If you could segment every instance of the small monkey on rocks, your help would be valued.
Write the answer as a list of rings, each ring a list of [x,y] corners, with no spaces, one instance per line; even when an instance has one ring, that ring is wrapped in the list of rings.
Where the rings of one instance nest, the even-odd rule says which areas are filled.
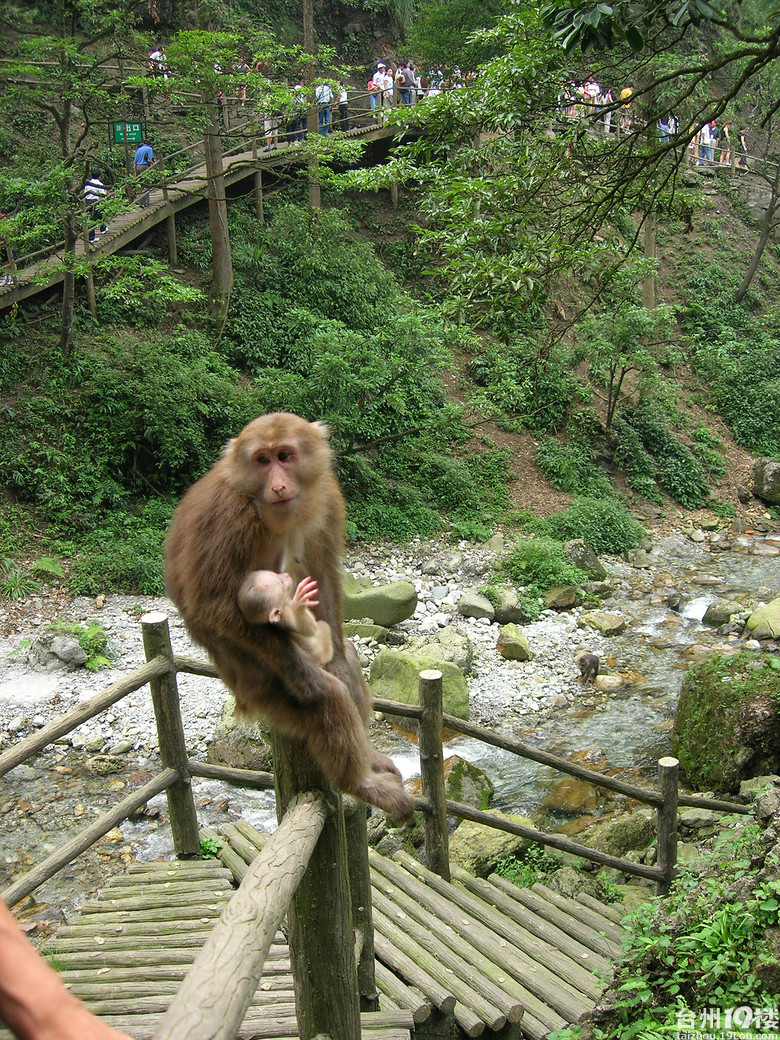
[[[595,680],[599,673],[600,663],[600,658],[595,654],[585,651],[580,651],[575,656],[575,660],[580,670],[582,683],[586,684]]]

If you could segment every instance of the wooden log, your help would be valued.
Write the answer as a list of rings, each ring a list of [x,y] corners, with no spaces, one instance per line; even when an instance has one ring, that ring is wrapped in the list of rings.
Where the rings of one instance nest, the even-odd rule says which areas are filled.
[[[135,811],[174,782],[178,775],[175,769],[167,768],[146,784],[102,815],[94,822],[2,892],[3,899],[10,908],[24,898],[120,823],[126,819]]]
[[[262,790],[274,790],[274,779],[271,773],[236,768],[200,762],[189,758],[188,767],[191,775],[212,779],[216,779],[239,786]]]
[[[340,797],[327,783],[302,742],[272,733],[272,741],[275,769],[277,814],[285,812],[285,808],[299,790],[317,790],[328,808],[325,823],[306,870],[288,908],[289,941],[296,995],[299,1040],[311,1040],[319,1032],[330,1032],[340,1040],[360,1040],[360,1010],[348,874],[346,833]]]
[[[300,883],[325,823],[326,811],[323,799],[317,794],[307,794],[290,800],[288,811],[279,827],[255,861],[212,932],[156,1033],[157,1040],[231,1040],[244,1017],[262,973],[263,963],[293,893]]]
[[[398,949],[381,934],[375,934],[375,944],[378,958],[405,979],[407,983],[417,988],[443,1013],[449,1013],[455,1008],[456,998],[449,985],[442,985],[410,957]]]
[[[454,931],[467,929],[469,942],[504,972],[506,981],[502,984],[510,994],[515,994],[524,1007],[523,1030],[530,1014],[546,1025],[545,1033],[559,1027],[572,1019],[555,1011],[546,1000],[546,994],[555,991],[555,979],[546,989],[544,984],[548,977],[545,973],[542,980],[538,980],[538,963],[524,952],[512,945],[512,940],[518,941],[513,931],[508,934],[507,919],[490,920],[485,924],[469,917],[464,925],[463,910],[454,905],[449,895],[434,892],[426,885],[386,859],[377,857],[373,863],[381,868],[392,882],[436,916],[440,923],[439,931],[443,934],[448,927]],[[555,952],[550,947],[550,956]]]
[[[171,212],[166,219],[167,246],[169,266],[173,268],[178,267],[178,259],[177,240],[175,212]],[[164,188],[167,203],[167,185]]]
[[[201,840],[213,840],[220,843],[218,855],[221,863],[230,870],[235,880],[240,883],[243,879],[247,872],[249,864],[236,852],[229,845],[219,833],[209,828],[203,827],[200,832]]]
[[[559,835],[550,834],[498,817],[494,816],[465,804],[447,800],[447,811],[452,815],[524,837],[530,840],[580,857],[633,875],[656,881],[660,878],[660,868],[648,866],[603,853],[572,841]]]
[[[661,874],[656,887],[656,893],[660,895],[668,895],[675,872],[677,857],[677,833],[679,760],[670,756],[661,758],[658,762],[658,771],[663,803],[657,808],[656,815],[657,839],[657,863]]]
[[[614,960],[621,955],[621,944],[597,932],[589,925],[585,925],[545,899],[531,889],[518,889],[516,898],[540,917],[551,922],[586,946],[608,959]]]
[[[451,925],[442,921],[438,915],[420,905],[418,901],[397,886],[386,902],[403,913],[418,926],[411,934],[418,935],[418,928],[422,928],[424,937],[418,941],[424,943],[432,935],[468,966],[469,976],[473,976],[476,969],[475,986],[489,999],[504,1012],[509,1022],[520,1022],[525,1004],[532,996],[510,976],[506,969],[495,963],[484,950],[479,938],[464,937]],[[381,889],[375,889],[375,899],[382,900]]]
[[[486,941],[491,934],[494,946],[496,933],[501,934],[507,942],[507,947],[501,947],[501,956],[523,982],[525,986],[568,1021],[575,1022],[590,1006],[578,989],[567,981],[568,972],[581,971],[580,966],[548,945],[543,943],[514,926],[493,909],[464,890],[448,884],[404,853],[399,852],[394,856],[411,873],[424,880],[429,887],[449,901],[448,920],[453,921],[458,908],[469,914],[469,935],[483,929],[482,936]]]
[[[604,917],[600,910],[596,911],[582,903],[561,895],[543,884],[537,882],[532,886],[532,890],[551,902],[571,916],[611,939],[618,945],[622,942],[623,930],[612,922]]]
[[[380,995],[381,1004],[385,1007],[388,1000],[400,1008],[404,1008],[411,1012],[414,1024],[420,1024],[428,1020],[432,1011],[432,1004],[418,990],[405,984],[380,961],[376,961],[375,975]]]
[[[469,947],[468,943],[451,944],[444,940],[442,927],[433,915],[422,923],[376,888],[374,892],[375,909],[381,912],[385,920],[389,922],[411,941],[431,955],[447,974],[451,973],[465,984],[463,997],[456,993],[457,997],[469,1006],[494,1030],[502,1028],[507,1021],[515,1023],[521,1020],[523,1009],[522,1003],[508,995],[499,985],[483,972],[479,955]],[[501,1025],[494,1024],[503,1020]]]
[[[422,713],[419,725],[419,748],[423,797],[428,798],[433,810],[424,814],[423,819],[425,839],[426,860],[430,869],[446,880],[450,880],[449,846],[444,771],[442,713],[442,672],[437,670],[424,670],[419,673],[419,697]]]
[[[577,941],[566,932],[535,914],[515,898],[505,888],[517,887],[494,874],[489,881],[477,878],[459,870],[457,874],[458,882],[530,933],[564,953],[577,963],[580,963],[589,970],[606,974],[613,967],[610,961]]]
[[[47,746],[88,720],[97,715],[130,693],[140,688],[153,679],[166,673],[169,668],[168,662],[162,657],[147,663],[65,714],[0,754],[0,776],[4,776],[11,769],[37,754]]]
[[[602,903],[586,892],[579,892],[576,897],[577,901],[595,910],[599,911],[612,922],[622,927],[622,923],[628,911],[621,909],[616,904],[606,904]]]
[[[167,672],[150,680],[150,688],[156,721],[160,754],[163,765],[177,770],[177,778],[166,791],[174,848],[180,858],[200,857],[200,844],[197,819],[189,772],[186,745],[179,704],[179,697],[167,616],[160,612],[150,612],[141,617],[143,644],[147,660],[163,657],[170,664]]]

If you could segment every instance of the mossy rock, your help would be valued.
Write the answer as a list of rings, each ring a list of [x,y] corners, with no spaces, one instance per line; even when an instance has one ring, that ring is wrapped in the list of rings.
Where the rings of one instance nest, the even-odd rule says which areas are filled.
[[[443,708],[444,712],[467,720],[469,716],[469,692],[467,683],[459,668],[454,663],[427,657],[418,657],[403,651],[386,648],[380,651],[371,663],[369,680],[372,696],[414,705],[419,704],[419,671],[433,669],[441,671],[443,678],[442,682]]]
[[[741,781],[757,775],[780,773],[780,661],[773,656],[743,653],[728,657],[714,657],[693,665],[684,678],[678,702],[672,734],[672,744],[690,783],[700,789],[737,792]]]
[[[456,829],[450,840],[450,859],[469,873],[486,878],[494,869],[499,860],[507,856],[518,856],[531,844],[530,840],[508,832],[494,829],[472,821],[463,820]],[[519,815],[507,814],[494,810],[488,810],[489,815],[531,828],[534,824],[529,818]]]
[[[377,625],[387,627],[400,623],[413,615],[417,606],[417,595],[414,585],[408,581],[398,581],[380,586],[363,587],[353,579],[348,582],[345,578],[344,589],[344,620],[359,620],[368,618]]]

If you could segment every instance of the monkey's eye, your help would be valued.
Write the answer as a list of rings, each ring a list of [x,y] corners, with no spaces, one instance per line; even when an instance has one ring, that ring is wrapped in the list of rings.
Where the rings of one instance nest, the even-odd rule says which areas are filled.
[[[271,460],[270,456],[266,453],[262,452],[258,452],[255,456],[254,460],[256,465],[261,466],[267,466],[270,464]]]
[[[283,449],[278,452],[278,460],[281,462],[286,462],[292,460],[295,454],[292,451]]]

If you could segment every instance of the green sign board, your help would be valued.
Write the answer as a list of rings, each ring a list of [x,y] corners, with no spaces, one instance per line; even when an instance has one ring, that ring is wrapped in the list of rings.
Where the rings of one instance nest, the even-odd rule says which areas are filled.
[[[142,124],[139,122],[129,122],[117,121],[113,123],[114,131],[114,142],[122,144],[125,140],[129,143],[142,143]]]

